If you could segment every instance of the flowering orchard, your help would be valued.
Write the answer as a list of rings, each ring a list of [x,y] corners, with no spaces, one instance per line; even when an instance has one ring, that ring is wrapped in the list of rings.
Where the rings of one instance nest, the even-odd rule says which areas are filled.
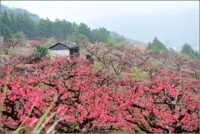
[[[180,68],[185,64],[179,64],[178,60],[175,61],[171,60],[167,63],[173,63],[174,67],[173,69],[163,65],[159,68],[153,68],[150,63],[147,66],[145,55],[136,54],[134,59],[125,61],[128,57],[123,59],[123,64],[128,66],[123,68],[130,67],[130,63],[135,64],[151,76],[146,82],[140,82],[130,77],[120,77],[113,75],[105,69],[97,69],[88,64],[88,62],[80,59],[69,60],[65,58],[60,58],[53,60],[47,60],[29,64],[22,63],[19,58],[2,63],[0,67],[2,71],[0,78],[0,113],[0,127],[2,132],[10,131],[15,132],[23,131],[28,132],[63,132],[67,133],[84,132],[103,132],[126,131],[144,133],[170,133],[199,132],[199,118],[198,113],[200,109],[200,98],[199,100],[200,84],[198,70],[193,67],[196,77],[189,75],[181,75],[181,68],[177,72],[176,65]],[[153,58],[152,53],[146,57]],[[192,66],[197,66],[197,64],[189,64]],[[110,64],[114,67],[114,62]],[[103,57],[99,58],[102,62]],[[117,63],[115,66],[122,64]],[[118,56],[122,53],[114,55]]]

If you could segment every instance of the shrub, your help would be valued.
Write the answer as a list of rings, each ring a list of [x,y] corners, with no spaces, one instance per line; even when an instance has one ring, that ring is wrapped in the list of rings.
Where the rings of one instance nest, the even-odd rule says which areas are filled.
[[[46,57],[46,56],[48,53],[48,48],[45,46],[37,45],[36,47],[36,51],[39,52],[41,57]]]

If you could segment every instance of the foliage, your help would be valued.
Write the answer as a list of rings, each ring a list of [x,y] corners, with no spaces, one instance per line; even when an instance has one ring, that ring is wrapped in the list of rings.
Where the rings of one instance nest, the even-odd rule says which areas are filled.
[[[3,25],[1,31],[2,29],[2,34],[4,37],[5,42],[6,41],[12,37],[12,34],[10,28],[7,26]]]
[[[89,62],[82,59],[76,59],[70,60],[66,58],[59,58],[52,60],[43,60],[40,58],[46,56],[48,49],[43,46],[36,46],[37,51],[39,52],[41,57],[37,53],[16,57],[6,57],[1,59],[0,70],[1,70],[0,81],[0,128],[4,131],[16,133],[23,131],[26,133],[48,133],[57,131],[59,133],[107,133],[119,131],[119,132],[142,133],[198,133],[199,129],[199,120],[200,100],[199,96],[200,88],[200,62],[197,60],[192,60],[184,56],[177,54],[174,50],[166,51],[168,49],[156,38],[148,45],[148,49],[157,51],[144,51],[124,44],[123,38],[113,35],[104,28],[91,30],[85,23],[78,24],[57,19],[54,23],[48,19],[41,19],[38,23],[34,22],[25,15],[13,15],[9,16],[4,11],[2,24],[5,26],[2,33],[8,40],[11,35],[20,35],[19,31],[23,31],[27,38],[37,37],[48,38],[54,37],[58,40],[69,38],[80,43],[88,41],[95,42],[103,42],[105,43],[87,44],[83,46],[95,59],[99,64],[98,68],[94,68],[90,66]],[[6,45],[0,47],[7,54],[10,47],[14,47],[18,42],[7,40]],[[182,53],[190,55],[193,52],[189,45],[184,45]],[[123,72],[130,73],[130,76],[121,77]],[[142,79],[137,79],[142,73],[145,74]],[[116,45],[114,44],[120,40],[122,42]],[[111,68],[113,72],[107,70]],[[134,70],[135,75],[131,75]]]
[[[119,44],[124,43],[128,44],[126,38],[120,35],[115,32],[111,32],[110,35],[107,40],[107,45],[109,46],[113,46]]]
[[[21,31],[16,33],[13,35],[13,38],[18,40],[20,43],[21,44],[25,44],[26,39],[26,35],[22,32]]]
[[[182,48],[181,53],[189,56],[192,58],[200,58],[200,54],[199,56],[198,52],[194,51],[192,47],[188,44],[187,43],[183,45]]]
[[[85,24],[84,23],[80,23],[78,27],[78,31],[77,32],[84,35],[89,38],[90,37],[91,31],[89,27]]]
[[[25,54],[22,56],[18,56],[19,61],[22,61],[20,62],[24,64],[28,64],[39,63],[37,62],[41,61],[41,57],[39,53],[35,53],[31,54]]]
[[[102,42],[106,43],[107,42],[109,37],[110,37],[109,32],[110,31],[108,31],[104,28],[98,28],[100,29],[95,29],[91,31],[91,36],[90,41],[94,43],[95,42]]]
[[[83,34],[75,34],[71,35],[68,39],[68,40],[76,43],[80,45],[81,44],[85,44],[89,42],[89,40],[87,36]]]
[[[89,41],[94,43],[95,42],[102,42],[106,43],[108,42],[108,38],[110,38],[110,32],[106,29],[104,28],[92,29],[84,23],[76,24],[78,23],[72,22],[74,23],[69,22],[69,21],[56,19],[55,21],[52,21],[47,18],[45,19],[40,19],[39,21],[35,21],[31,19],[28,15],[24,14],[16,14],[12,13],[8,14],[5,10],[2,17],[2,25],[1,23],[2,31],[2,36],[3,34],[5,40],[9,39],[13,36],[17,34],[21,34],[18,32],[23,32],[26,36],[27,39],[34,39],[38,37],[47,38],[54,38],[58,40],[59,41],[67,39],[74,40],[79,43],[84,43]],[[115,40],[119,40],[122,38],[120,37],[116,36],[112,38]]]
[[[48,48],[46,46],[38,45],[36,47],[36,51],[39,52],[41,57],[46,57],[46,56],[48,53]]]
[[[167,51],[167,49],[165,45],[156,38],[158,37],[155,37],[153,41],[153,42],[148,44],[147,49],[152,50],[158,51],[162,50],[163,51]]]
[[[23,40],[25,39],[26,35],[22,32],[20,32],[22,31],[15,33],[13,37],[16,39]]]
[[[179,71],[174,70],[170,70],[164,67],[160,69],[160,73],[151,79],[150,83],[142,83],[126,78],[114,77],[102,70],[96,70],[89,66],[87,62],[76,59],[72,60],[65,58],[59,58],[52,61],[43,61],[39,63],[28,66],[21,66],[19,62],[13,66],[13,62],[9,61],[12,66],[4,64],[3,68],[3,75],[0,80],[1,95],[0,98],[2,110],[0,124],[1,128],[11,131],[23,126],[33,132],[49,131],[52,128],[58,132],[71,133],[93,133],[95,132],[106,133],[114,131],[122,131],[150,133],[172,133],[197,132],[199,120],[198,113],[200,109],[200,101],[198,97],[200,81],[188,75],[180,75]],[[178,64],[178,59],[173,61]],[[3,97],[2,94],[7,95]],[[16,61],[17,59],[12,59]]]
[[[19,41],[19,40],[14,39],[10,39],[5,42],[6,43],[0,44],[0,50],[3,51],[7,56],[8,54],[8,52],[10,48],[13,48],[17,46],[17,44],[18,46],[20,42]]]

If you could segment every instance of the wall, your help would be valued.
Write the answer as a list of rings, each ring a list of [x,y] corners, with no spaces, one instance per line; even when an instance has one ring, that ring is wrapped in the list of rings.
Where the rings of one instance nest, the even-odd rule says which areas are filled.
[[[0,36],[0,44],[3,44],[3,36]]]
[[[51,58],[63,56],[69,56],[70,55],[69,50],[49,50],[49,51]]]

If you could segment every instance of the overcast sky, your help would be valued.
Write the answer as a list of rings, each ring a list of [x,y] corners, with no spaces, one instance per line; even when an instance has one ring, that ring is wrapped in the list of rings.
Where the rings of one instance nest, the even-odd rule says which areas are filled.
[[[16,7],[26,9],[31,12],[36,14],[43,18],[47,17],[52,20],[55,20],[55,18],[64,19],[71,21],[79,22],[83,22],[87,23],[88,22],[96,19],[105,16],[115,15],[121,13],[145,13],[149,14],[150,13],[159,12],[165,10],[170,10],[186,8],[191,9],[199,9],[199,6],[198,1],[2,1],[2,4],[8,6],[12,7]]]

